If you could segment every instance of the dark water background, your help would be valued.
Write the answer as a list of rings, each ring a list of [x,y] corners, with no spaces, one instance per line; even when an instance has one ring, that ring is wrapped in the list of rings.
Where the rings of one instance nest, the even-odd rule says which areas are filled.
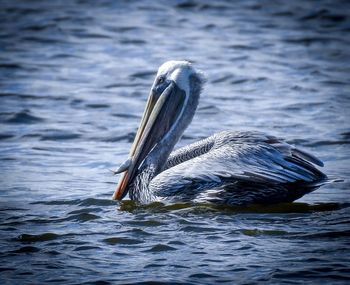
[[[0,1],[0,229],[0,284],[95,284],[140,283],[149,281],[206,284],[225,282],[232,284],[349,284],[350,274],[350,198],[349,193],[350,129],[349,125],[350,87],[350,1],[52,1]],[[115,202],[110,200],[118,179],[107,170],[117,167],[126,157],[140,118],[155,73],[159,65],[168,59],[190,59],[206,73],[208,80],[197,114],[179,145],[187,144],[221,130],[259,130],[283,137],[288,141],[316,154],[325,162],[324,171],[330,176],[344,181],[326,185],[293,204],[243,209],[184,205],[139,207],[129,201]]]

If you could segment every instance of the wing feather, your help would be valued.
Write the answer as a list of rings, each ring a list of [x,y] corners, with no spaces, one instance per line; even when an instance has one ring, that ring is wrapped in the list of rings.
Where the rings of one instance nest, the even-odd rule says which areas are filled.
[[[178,192],[185,188],[190,188],[200,192],[211,187],[239,181],[246,182],[268,184],[272,185],[299,182],[311,183],[319,180],[325,178],[325,175],[316,168],[313,164],[324,165],[319,159],[308,153],[300,150],[274,137],[255,132],[223,132],[210,137],[214,142],[210,149],[195,156],[178,151],[178,155],[190,157],[191,159],[186,160],[160,173],[152,180],[150,185],[157,194],[161,192],[165,195],[170,195]],[[198,145],[204,145],[200,143]]]

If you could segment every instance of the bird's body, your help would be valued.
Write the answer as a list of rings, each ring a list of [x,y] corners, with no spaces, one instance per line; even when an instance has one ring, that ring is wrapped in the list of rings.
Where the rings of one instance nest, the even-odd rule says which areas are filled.
[[[154,177],[147,175],[152,172],[144,168],[130,186],[129,192],[132,199],[145,203],[156,201],[184,201],[207,202],[219,204],[240,205],[254,203],[288,202],[293,201],[314,189],[318,182],[325,178],[324,174],[315,168],[311,163],[315,163],[321,166],[322,162],[316,158],[274,137],[257,132],[234,132],[224,131],[213,135],[205,139],[179,149],[171,153],[165,165],[164,170]],[[143,191],[136,191],[141,187]]]
[[[157,89],[158,79],[155,81],[149,101],[143,119],[128,160],[117,172],[125,172],[113,198],[122,199],[125,195],[125,191],[129,193],[130,198],[141,203],[147,203],[155,201],[180,201],[207,202],[219,204],[244,205],[255,203],[266,203],[290,202],[317,188],[326,176],[313,165],[323,166],[322,162],[312,155],[294,147],[275,137],[258,132],[240,132],[224,131],[192,144],[171,152],[174,146],[191,120],[197,105],[203,82],[202,75],[195,70],[189,62],[168,62],[159,69],[157,79],[161,76],[172,78],[166,85]],[[152,107],[152,100],[157,100]]]

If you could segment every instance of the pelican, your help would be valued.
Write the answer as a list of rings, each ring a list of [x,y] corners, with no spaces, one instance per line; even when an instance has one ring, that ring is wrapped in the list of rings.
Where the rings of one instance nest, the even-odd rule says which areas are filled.
[[[122,173],[117,187],[113,196],[113,200],[122,200],[128,192],[130,199],[145,204],[156,201],[193,202],[203,202],[233,205],[266,204],[285,202],[291,202],[314,190],[322,184],[327,176],[314,166],[324,166],[318,158],[283,141],[273,136],[258,132],[246,132],[222,131],[204,139],[173,151],[174,147],[193,118],[205,80],[203,74],[199,71],[188,61],[169,61],[161,65],[152,86],[142,119],[128,157],[115,173]]]

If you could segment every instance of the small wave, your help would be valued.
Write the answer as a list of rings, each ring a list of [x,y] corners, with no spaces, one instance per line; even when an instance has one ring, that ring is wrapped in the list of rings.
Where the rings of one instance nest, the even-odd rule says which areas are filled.
[[[346,230],[342,231],[328,231],[315,233],[301,234],[297,235],[298,237],[307,238],[346,238],[350,237],[350,230]]]
[[[30,124],[42,122],[44,121],[44,119],[37,116],[32,115],[30,111],[28,110],[24,110],[16,113],[8,114],[6,119],[5,120],[6,123],[11,123],[26,124]]]
[[[45,12],[45,9],[43,8],[38,8],[20,7],[7,7],[4,11],[15,14],[24,15],[35,14],[39,14]]]
[[[181,231],[187,232],[198,233],[211,233],[220,231],[220,229],[207,227],[190,226],[186,226],[181,228]]]
[[[15,137],[16,136],[10,133],[0,133],[0,140],[5,140],[10,139]]]
[[[216,114],[220,112],[220,110],[217,106],[213,105],[206,105],[208,106],[203,106],[199,108],[198,109],[198,113],[205,114]]]
[[[80,33],[76,34],[77,37],[82,38],[99,39],[111,39],[112,37],[108,35],[100,33],[93,33],[83,32],[85,33]]]
[[[199,1],[200,2],[190,1],[185,1],[177,4],[175,7],[179,9],[188,10],[196,9],[203,10],[218,10],[220,11],[228,9],[233,7],[234,6],[226,5],[223,3],[217,4],[216,2],[215,4],[211,3],[210,4],[206,3],[204,4]]]
[[[70,212],[67,217],[62,218],[52,217],[48,219],[38,219],[40,218],[30,219],[26,220],[26,222],[30,222],[36,224],[48,224],[52,223],[52,224],[64,222],[69,221],[86,222],[94,220],[100,219],[101,217],[97,215],[89,213],[88,209],[84,209],[82,210],[77,210],[75,214],[71,213],[75,211]],[[36,237],[37,236],[27,235],[22,235],[21,234],[20,239],[24,241],[26,240],[35,239]],[[53,237],[50,235],[46,235],[45,233],[44,237]],[[41,234],[40,236],[37,238],[41,238]]]
[[[188,277],[193,278],[197,278],[201,279],[206,278],[213,278],[218,276],[216,276],[211,274],[203,273],[195,273],[197,274],[193,274]]]
[[[134,236],[141,236],[145,237],[146,236],[150,236],[154,235],[153,233],[149,232],[146,231],[138,228],[131,228],[130,230],[124,231],[131,234]]]
[[[198,3],[197,3],[193,1],[185,1],[176,5],[176,8],[183,9],[192,9],[198,6]]]
[[[211,30],[217,27],[215,24],[209,23],[211,24],[207,24],[203,26],[203,29],[207,30]]]
[[[248,51],[257,50],[261,48],[257,46],[246,45],[240,44],[242,45],[236,44],[232,45],[226,46],[226,48],[236,50],[246,50]]]
[[[246,97],[232,96],[226,96],[228,97],[220,96],[215,96],[214,98],[221,101],[236,101],[249,102],[253,102],[254,100],[254,99]]]
[[[134,87],[135,85],[135,83],[134,82],[130,83],[126,83],[124,82],[122,83],[117,83],[109,84],[105,86],[104,87],[104,88],[109,89],[113,88],[128,87]],[[140,87],[144,86],[149,87],[149,84],[144,84],[138,83],[137,86]],[[131,96],[137,92],[133,92],[135,93],[132,93],[128,96]],[[140,97],[139,95],[138,97]]]
[[[292,11],[282,11],[280,12],[275,12],[271,14],[272,16],[283,17],[291,17],[295,15],[296,14]]]
[[[78,204],[81,206],[115,206],[116,204],[116,202],[110,199],[102,199],[90,198],[86,198],[88,199],[81,200]]]
[[[5,93],[0,93],[0,97],[10,97],[15,98],[19,100],[27,100],[29,101],[46,99],[49,100],[62,101],[67,100],[67,98],[63,96],[56,96],[52,95],[46,96],[29,94],[21,93],[15,93],[3,92]],[[27,110],[25,110],[23,111],[29,112],[31,112]]]
[[[88,108],[97,109],[105,108],[109,108],[111,106],[107,104],[98,103],[94,103],[96,104],[88,104],[84,105]]]
[[[148,43],[144,40],[138,39],[123,39],[125,40],[120,40],[121,45],[122,44],[126,44],[127,46],[127,44],[136,45],[142,45]]]
[[[309,45],[318,43],[325,44],[329,44],[334,42],[338,42],[342,43],[347,44],[346,40],[345,40],[338,38],[333,38],[329,36],[315,36],[311,37],[312,36],[308,37],[292,38],[287,38],[283,39],[284,42],[294,44],[298,44]]]
[[[101,212],[102,210],[102,208],[92,208],[88,207],[90,208],[85,208],[77,210],[72,211],[68,213],[68,215],[79,214],[84,213],[97,212]]]
[[[55,27],[55,24],[51,24],[45,23],[45,25],[35,24],[31,24],[27,26],[21,28],[21,30],[26,31],[32,31],[36,32],[43,31],[47,29]]]
[[[112,237],[110,238],[103,239],[103,243],[104,242],[110,245],[123,244],[131,245],[134,244],[139,244],[144,242],[142,240],[127,238],[116,237]]]
[[[293,280],[302,278],[308,280],[312,280],[318,277],[320,281],[315,283],[322,283],[321,279],[322,280],[330,280],[328,279],[334,280],[325,283],[335,284],[342,280],[349,280],[348,271],[344,272],[341,270],[335,268],[329,267],[328,268],[324,266],[317,268],[313,268],[311,265],[304,270],[296,270],[290,271],[287,269],[277,269],[276,272],[271,274],[271,278],[275,278],[278,280]],[[348,284],[342,282],[341,284]],[[334,281],[337,280],[338,282]]]
[[[139,119],[139,116],[134,114],[126,113],[116,113],[111,115],[115,117],[128,118],[135,118]],[[130,134],[135,135],[135,133],[133,132]]]
[[[327,140],[323,141],[317,141],[303,144],[306,146],[311,147],[324,146],[337,145],[350,144],[350,140]]]
[[[119,26],[121,27],[117,26],[104,26],[105,30],[112,32],[119,33],[117,34],[122,33],[129,32],[139,30],[140,28],[136,26]]]
[[[164,264],[152,263],[153,264],[148,264],[143,267],[145,269],[154,268],[158,268],[166,266]]]
[[[55,240],[56,239],[60,236],[54,233],[44,233],[42,234],[37,235],[27,234],[22,234],[16,238],[18,239],[16,240],[23,242],[38,242]]]
[[[107,142],[116,142],[123,141],[132,142],[134,140],[135,134],[136,133],[132,132],[124,135],[119,136],[105,137],[102,140],[102,141]]]
[[[135,221],[129,221],[125,222],[125,224],[133,226],[148,227],[156,227],[165,225],[167,224],[159,221],[153,220],[137,220]]]
[[[12,251],[12,253],[32,253],[40,251],[40,248],[32,246],[25,246],[23,247],[22,247],[16,250]]]
[[[110,199],[101,199],[91,198],[87,198],[85,199],[63,200],[42,201],[40,201],[31,202],[31,204],[35,204],[52,205],[71,205],[90,206],[115,206],[116,202]]]
[[[0,68],[13,69],[20,69],[24,68],[19,64],[13,63],[1,63],[0,66]]]
[[[80,246],[76,248],[72,251],[78,251],[93,250],[98,250],[102,248],[95,246]]]
[[[154,76],[155,74],[155,72],[150,70],[148,71],[143,71],[134,73],[130,75],[130,78],[136,79],[137,78],[144,79],[148,79]]]
[[[17,268],[5,267],[0,267],[0,272],[7,271],[15,271],[16,269]]]
[[[338,14],[330,13],[330,11],[326,9],[321,9],[319,10],[311,13],[304,16],[299,19],[303,21],[318,20],[325,20],[333,22],[338,23],[345,21],[347,18],[347,16],[342,14]]]
[[[193,204],[189,203],[180,203],[168,204],[168,205],[158,202],[154,202],[146,205],[142,205],[134,201],[130,200],[124,200],[120,202],[120,210],[123,211],[133,212],[142,211],[149,211],[159,213],[173,211],[190,208],[194,207],[193,206]]]
[[[52,59],[61,59],[76,58],[81,59],[84,57],[75,54],[63,53],[58,53],[51,56]]]
[[[234,7],[231,5],[232,6],[228,5],[224,5],[223,3],[217,4],[212,4],[215,2],[213,2],[209,4],[204,4],[199,7],[201,11],[202,10],[213,10],[224,11],[228,9],[232,9]]]
[[[67,221],[68,220],[72,220],[76,221],[85,222],[94,220],[102,218],[100,216],[89,213],[79,213],[81,214],[76,214],[68,216],[67,218],[61,220]]]
[[[233,74],[229,73],[227,74],[222,74],[224,75],[220,74],[219,76],[213,76],[213,77],[210,82],[214,84],[225,82],[232,79],[234,77]]]
[[[32,95],[26,94],[13,93],[5,92],[0,92],[0,97],[19,97],[23,99],[36,99],[40,98],[40,97]]]
[[[47,133],[42,135],[41,134],[40,140],[44,141],[48,141],[53,140],[51,141],[62,140],[71,140],[76,139],[81,137],[81,135],[76,133],[71,132],[62,130],[50,130],[45,132]]]
[[[46,44],[63,44],[67,43],[67,41],[62,39],[56,38],[52,38],[48,36],[43,37],[33,36],[26,36],[22,38],[23,40],[37,43]]]
[[[252,229],[244,229],[240,230],[241,233],[248,236],[259,236],[263,235],[272,236],[281,236],[288,235],[289,233],[285,231],[277,230],[270,230]]]
[[[233,80],[230,82],[232,85],[241,84],[246,82],[250,79],[246,78],[240,77],[242,78],[237,78]]]
[[[319,82],[328,86],[329,85],[341,86],[345,86],[349,84],[349,83],[344,80],[345,81],[341,81],[339,79],[335,80],[323,80]]]
[[[143,251],[146,252],[155,252],[153,253],[168,251],[173,251],[177,250],[176,248],[166,245],[162,244],[158,244],[154,246],[150,249]]]
[[[344,132],[340,134],[344,139],[348,140],[349,139],[350,141],[350,131],[348,132]]]
[[[269,205],[252,205],[245,207],[225,207],[227,211],[231,212],[232,211],[252,213],[306,213],[315,212],[332,211],[341,209],[342,205],[338,203],[329,203],[311,204],[295,202],[293,203],[284,203]]]

